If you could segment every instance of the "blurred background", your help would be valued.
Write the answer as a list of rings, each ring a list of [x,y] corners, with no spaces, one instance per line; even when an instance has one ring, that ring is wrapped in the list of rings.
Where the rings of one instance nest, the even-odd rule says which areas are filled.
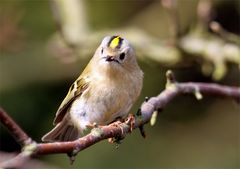
[[[66,1],[62,0],[41,1],[35,0],[0,0],[0,104],[34,140],[41,143],[41,137],[53,127],[52,122],[58,107],[65,96],[71,83],[77,78],[88,62],[104,36],[109,35],[120,35],[128,39],[137,52],[139,63],[144,72],[144,87],[140,98],[131,111],[134,114],[146,96],[151,97],[159,94],[165,87],[165,72],[171,68],[179,82],[191,81],[212,82],[228,85],[240,86],[240,0],[218,0],[214,1],[206,0],[161,0],[137,0],[93,0],[89,1],[73,0]],[[73,168],[189,168],[218,168],[231,169],[240,168],[240,106],[231,100],[209,97],[205,97],[198,102],[193,96],[180,96],[170,103],[158,117],[157,123],[152,127],[145,125],[147,138],[143,139],[137,129],[125,138],[117,150],[113,144],[103,141],[79,153],[74,164],[70,166],[68,157],[63,154],[52,155],[37,157],[22,168],[54,168],[58,169]],[[19,151],[20,147],[1,124],[0,133],[0,161],[11,157],[15,153]]]

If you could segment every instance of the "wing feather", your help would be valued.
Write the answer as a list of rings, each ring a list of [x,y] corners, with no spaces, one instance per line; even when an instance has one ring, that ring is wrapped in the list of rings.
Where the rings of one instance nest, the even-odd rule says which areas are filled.
[[[88,87],[88,82],[86,82],[85,78],[80,76],[71,86],[68,92],[68,93],[63,101],[60,106],[56,113],[56,115],[53,124],[55,125],[62,121],[62,120],[65,116],[67,112],[67,110],[73,101],[76,97],[81,96],[81,95]]]

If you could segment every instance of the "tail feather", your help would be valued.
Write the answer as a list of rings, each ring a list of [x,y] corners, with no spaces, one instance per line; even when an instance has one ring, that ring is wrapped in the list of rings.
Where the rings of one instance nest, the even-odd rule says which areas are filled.
[[[59,123],[48,133],[42,137],[42,141],[47,142],[65,141],[72,141],[78,139],[81,135],[82,133],[74,126],[70,124],[68,124],[64,119],[63,121]]]

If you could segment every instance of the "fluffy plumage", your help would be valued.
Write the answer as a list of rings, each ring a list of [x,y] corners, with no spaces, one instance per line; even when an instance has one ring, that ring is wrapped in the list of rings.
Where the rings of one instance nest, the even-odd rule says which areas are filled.
[[[127,116],[130,109],[140,94],[142,87],[143,74],[136,61],[135,53],[127,40],[123,39],[118,36],[108,36],[103,39],[101,44],[96,51],[93,57],[85,69],[76,81],[71,86],[67,95],[60,106],[57,112],[54,121],[55,127],[41,139],[44,141],[65,141],[74,140],[82,136],[83,132],[86,128],[86,126],[95,123],[102,125],[106,125],[113,121],[118,117],[123,118]]]

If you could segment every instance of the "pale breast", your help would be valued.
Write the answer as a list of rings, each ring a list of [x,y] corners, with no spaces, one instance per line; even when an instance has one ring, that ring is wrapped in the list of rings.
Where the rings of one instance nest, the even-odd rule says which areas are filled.
[[[105,124],[109,123],[114,120],[118,117],[125,117],[128,112],[127,112],[130,106],[131,107],[133,101],[127,89],[120,87],[120,85],[116,84],[115,85],[104,83],[106,84],[99,85],[98,83],[98,87],[95,87],[94,90],[91,90],[91,95],[95,96],[93,97],[89,97],[88,102],[89,106],[90,105],[89,120],[97,122],[96,121],[101,124]]]
[[[131,80],[127,81],[129,83],[117,82],[108,80],[100,81],[94,81],[86,91],[72,103],[70,110],[70,114],[75,124],[79,125],[80,128],[85,128],[86,125],[96,123],[100,125],[104,125],[109,123],[113,121],[118,117],[124,118],[128,115],[129,111],[136,99],[139,95],[141,88],[141,82],[136,81],[136,78]]]

